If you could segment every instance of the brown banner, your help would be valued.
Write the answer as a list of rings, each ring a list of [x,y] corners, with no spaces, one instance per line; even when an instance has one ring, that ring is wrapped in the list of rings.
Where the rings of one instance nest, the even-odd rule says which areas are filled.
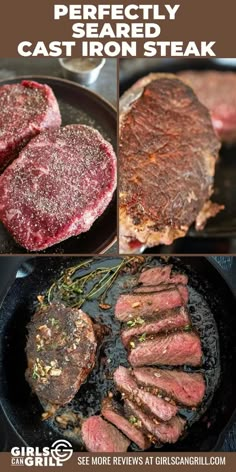
[[[81,44],[87,38],[79,39],[72,38],[72,26],[76,23],[84,23],[81,19],[69,19],[69,5],[73,6],[77,5],[77,18],[80,6],[104,4],[109,6],[117,4],[125,6],[130,4],[141,5],[155,5],[159,10],[159,14],[163,18],[152,21],[151,17],[146,22],[156,23],[161,29],[159,36],[154,38],[142,38],[136,39],[137,47],[136,55],[141,58],[144,54],[144,42],[148,40],[152,41],[152,57],[159,57],[161,53],[160,46],[155,47],[156,42],[183,42],[181,47],[179,43],[172,48],[163,46],[162,51],[166,57],[178,57],[185,52],[189,42],[193,41],[202,55],[206,54],[209,58],[209,52],[206,47],[202,47],[202,42],[207,44],[214,43],[212,49],[217,57],[235,57],[235,43],[234,39],[236,8],[236,0],[228,0],[224,2],[219,2],[215,0],[183,0],[167,2],[162,1],[156,2],[145,0],[138,2],[114,0],[112,2],[93,0],[88,0],[67,2],[63,1],[47,0],[40,2],[36,0],[22,0],[17,2],[13,0],[9,0],[1,5],[0,26],[0,57],[17,57],[22,54],[18,52],[18,45],[24,41],[30,42],[19,50],[30,54],[26,57],[46,57],[47,54],[53,57],[69,55],[81,56]],[[60,19],[54,20],[54,4],[62,5],[65,13]],[[171,20],[165,4],[180,5],[175,15],[175,19]],[[132,39],[113,39],[107,37],[103,39],[94,39],[89,41],[97,41],[103,44],[115,40],[118,44],[122,41],[130,43]],[[110,22],[109,16],[105,16],[103,20],[99,21],[99,30],[105,22]],[[40,40],[45,46],[41,54],[39,53],[38,44]],[[127,21],[128,24],[144,21],[139,18],[137,20]],[[116,22],[126,22],[126,20],[117,20],[110,23],[114,28]],[[87,22],[97,23],[97,20],[87,20]],[[194,50],[189,57],[196,57]],[[102,55],[107,56],[106,52],[103,48]],[[52,42],[56,42],[53,47],[48,45]],[[118,51],[116,51],[114,57],[117,57]],[[72,48],[71,42],[76,43]],[[123,55],[121,49],[119,56]],[[66,45],[62,42],[70,42]]]
[[[180,454],[172,453],[165,453],[155,454],[151,453],[123,454],[90,454],[86,453],[82,454],[74,453],[71,457],[61,462],[59,470],[66,472],[76,472],[76,470],[89,471],[94,468],[102,472],[118,471],[119,470],[132,472],[140,470],[155,471],[159,468],[164,471],[177,470],[181,472],[193,471],[206,472],[215,470],[229,472],[235,471],[236,461],[236,453],[184,453]],[[35,462],[35,456],[28,456],[27,461],[25,457],[16,457],[9,453],[0,453],[0,459],[1,469],[5,472],[11,472],[19,467],[20,472],[32,470],[40,470],[41,466],[45,472],[47,472],[59,467],[52,457],[43,457],[44,465],[40,462],[41,458]]]

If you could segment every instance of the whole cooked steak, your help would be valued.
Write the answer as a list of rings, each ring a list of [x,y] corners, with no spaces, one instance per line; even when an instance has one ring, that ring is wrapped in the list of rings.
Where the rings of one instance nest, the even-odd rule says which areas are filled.
[[[53,304],[36,311],[28,326],[28,338],[26,348],[26,353],[28,362],[28,366],[26,372],[26,378],[32,389],[40,399],[50,404],[63,405],[67,404],[75,395],[87,377],[94,365],[97,345],[92,322],[88,315],[81,310],[74,308],[66,307],[61,304]]]
[[[28,80],[24,80],[20,83],[14,84],[7,84],[0,87],[0,170],[4,168],[18,153],[29,140],[40,132],[48,128],[52,128],[59,127],[61,123],[61,117],[57,101],[51,88],[47,85]]]
[[[236,86],[236,75],[234,72],[224,71],[212,71],[183,71],[178,74],[178,77],[192,87],[200,101],[209,109],[213,126],[221,141],[231,143],[236,140],[236,96],[235,92]]]
[[[121,100],[120,133],[120,238],[120,249],[122,253],[134,252],[137,248],[143,245],[151,247],[160,244],[170,244],[177,238],[185,236],[191,224],[195,222],[196,229],[202,229],[209,217],[214,215],[222,208],[210,201],[213,189],[215,166],[220,144],[214,132],[208,110],[200,102],[190,87],[175,76],[160,73],[151,75],[141,80],[125,93]]]
[[[75,235],[88,231],[94,222],[105,210],[112,198],[116,185],[116,158],[110,143],[104,140],[98,131],[90,127],[82,125],[69,125],[62,128],[47,131],[34,138],[21,152],[18,158],[8,167],[0,178],[0,192],[1,196],[0,209],[0,219],[18,243],[30,251],[36,251],[44,249]]]

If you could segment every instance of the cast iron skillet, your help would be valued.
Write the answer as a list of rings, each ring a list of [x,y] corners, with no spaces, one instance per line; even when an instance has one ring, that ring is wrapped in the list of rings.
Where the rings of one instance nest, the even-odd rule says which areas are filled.
[[[186,237],[177,239],[172,245],[168,246],[161,245],[146,250],[145,252],[152,254],[163,253],[173,254],[212,253],[226,254],[235,252],[231,246],[230,238],[236,238],[236,189],[235,185],[236,177],[236,167],[235,163],[236,151],[236,144],[230,146],[223,145],[220,152],[220,158],[216,166],[215,181],[213,200],[221,204],[225,204],[225,210],[221,212],[214,218],[210,218],[207,223],[204,230],[197,232],[192,225]],[[232,70],[236,72],[235,68],[220,64],[207,59],[180,59],[174,60],[162,59],[159,61],[150,59],[145,61],[142,68],[136,67],[135,72],[132,71],[132,64],[130,61],[130,67],[125,66],[126,59],[123,59],[124,69],[122,74],[122,63],[121,66],[120,91],[121,95],[134,83],[140,78],[152,72],[162,72],[175,73],[180,71],[189,69],[194,70]]]
[[[49,85],[53,90],[58,101],[62,117],[62,126],[69,124],[84,124],[95,128],[102,134],[104,138],[111,143],[116,153],[116,111],[111,104],[101,97],[88,89],[68,80],[43,76],[22,76],[11,79],[0,81],[0,85],[17,83],[24,79],[32,80]],[[109,248],[116,239],[116,197],[114,196],[112,201],[105,211],[93,225],[89,231],[78,236],[70,238],[41,252],[41,253],[47,253],[86,254],[93,253],[98,254],[103,252]],[[28,251],[17,244],[0,222],[0,253],[8,254],[9,253],[20,254]]]
[[[1,339],[0,356],[0,397],[2,409],[11,427],[23,444],[42,447],[50,444],[55,440],[62,436],[62,432],[55,429],[47,422],[42,422],[40,417],[42,410],[37,397],[32,394],[24,376],[26,365],[26,360],[24,351],[26,339],[26,326],[35,309],[35,300],[37,295],[47,289],[63,269],[78,262],[79,257],[54,257],[34,257],[26,259],[18,272],[18,278],[8,283],[9,290],[0,310],[0,335]],[[174,445],[162,447],[161,451],[208,451],[219,450],[223,442],[226,430],[235,419],[236,375],[235,365],[236,361],[236,303],[235,298],[219,271],[205,257],[185,257],[183,258],[171,258],[170,262],[174,264],[174,269],[186,272],[190,279],[190,290],[196,293],[195,300],[202,300],[202,306],[206,304],[213,315],[217,326],[220,347],[217,351],[220,355],[221,373],[218,385],[213,398],[209,405],[207,410],[198,422],[194,423],[186,437]],[[101,399],[105,392],[106,388],[111,388],[108,379],[105,386],[97,381],[97,373],[98,365],[78,393],[76,401],[79,410],[87,415],[98,414]],[[88,302],[91,304],[83,307],[90,315],[98,318],[113,329],[114,339],[106,342],[104,352],[110,357],[112,371],[120,364],[126,364],[125,352],[119,342],[119,324],[112,316],[94,308],[94,302]],[[75,450],[80,450],[81,444],[72,441]],[[113,264],[118,259],[105,258]],[[205,338],[205,347],[208,347],[208,339]],[[202,312],[201,303],[197,309]],[[100,263],[101,259],[96,259],[95,263]]]

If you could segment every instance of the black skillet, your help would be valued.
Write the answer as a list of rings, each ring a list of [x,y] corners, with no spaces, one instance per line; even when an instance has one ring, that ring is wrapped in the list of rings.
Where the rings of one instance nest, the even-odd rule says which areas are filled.
[[[219,450],[222,446],[226,431],[235,419],[236,399],[236,372],[235,368],[236,358],[236,301],[218,266],[214,267],[210,260],[203,257],[171,258],[175,269],[189,274],[191,299],[190,309],[196,321],[199,314],[209,314],[211,318],[199,318],[198,326],[203,335],[202,338],[208,374],[212,368],[212,375],[208,375],[208,380],[217,386],[213,398],[208,397],[207,410],[197,422],[192,425],[184,439],[171,446],[165,446],[161,451],[208,451]],[[1,339],[0,356],[0,396],[1,406],[10,428],[14,431],[20,444],[43,447],[50,444],[64,434],[47,422],[41,422],[42,409],[36,396],[32,394],[24,377],[26,362],[24,351],[26,339],[26,326],[35,308],[36,296],[44,291],[58,276],[63,269],[78,262],[79,258],[45,257],[26,258],[18,271],[16,281],[14,274],[8,274],[5,288],[8,292],[0,310],[0,335]],[[106,370],[99,361],[93,372],[76,396],[73,406],[84,415],[98,414],[101,399],[112,386],[112,381],[104,377],[101,383],[101,376]],[[94,301],[83,308],[91,315],[111,327],[114,335],[107,338],[103,347],[102,354],[110,358],[109,369],[114,370],[120,363],[126,365],[126,354],[119,341],[119,323],[115,322],[112,312],[99,311]],[[114,303],[120,291],[119,280],[110,299]],[[72,440],[74,450],[80,450],[82,444]],[[215,373],[219,373],[218,362],[221,366],[220,381],[216,381]],[[107,263],[113,263],[118,261],[106,258]],[[14,263],[19,265],[21,261],[14,257]],[[216,347],[219,339],[220,350]],[[216,335],[212,335],[212,327]]]
[[[48,84],[53,90],[58,101],[62,117],[62,125],[72,124],[77,123],[91,126],[98,130],[103,136],[107,140],[112,144],[116,152],[116,111],[113,106],[100,96],[88,89],[70,81],[57,78],[42,76],[21,76],[11,79],[0,81],[0,85],[17,83],[24,79],[34,80],[39,82]],[[43,251],[42,253],[86,254],[93,253],[98,254],[103,252],[109,248],[116,239],[116,197],[114,196],[113,200],[103,214],[95,222],[90,230],[86,233],[68,239]],[[27,253],[27,250],[18,245],[0,222],[0,253],[6,254],[11,253],[16,254]]]
[[[221,204],[225,204],[225,210],[221,212],[214,218],[209,219],[204,230],[197,232],[191,226],[187,237],[178,239],[170,246],[166,246],[162,245],[154,248],[147,249],[145,252],[153,254],[162,253],[175,254],[206,253],[219,253],[223,254],[236,252],[232,249],[231,239],[236,237],[236,189],[235,185],[236,177],[236,144],[229,146],[223,145],[220,152],[220,158],[216,167],[215,182],[213,200]],[[137,80],[151,72],[162,72],[175,73],[186,69],[197,70],[211,69],[218,70],[231,70],[236,72],[236,66],[235,68],[217,63],[207,59],[194,59],[174,60],[162,59],[158,61],[153,59],[147,60],[137,65],[134,72],[132,70],[132,61],[128,67],[128,60],[124,59],[120,67],[121,71],[120,75],[120,94],[122,94]]]

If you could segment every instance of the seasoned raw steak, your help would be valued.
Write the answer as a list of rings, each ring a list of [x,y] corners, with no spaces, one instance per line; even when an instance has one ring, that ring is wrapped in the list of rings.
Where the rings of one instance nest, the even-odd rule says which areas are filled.
[[[40,132],[48,128],[55,128],[60,126],[61,122],[61,117],[57,101],[51,88],[47,85],[27,80],[23,80],[21,83],[15,84],[4,85],[0,87],[0,170],[4,168],[18,153],[29,140]]]
[[[81,431],[82,433],[82,438],[85,444],[86,448],[89,452],[126,452],[131,442],[114,426],[103,419],[99,416],[92,416],[83,422]]]
[[[26,371],[26,377],[33,391],[37,394],[39,398],[51,404],[64,405],[72,399],[94,366],[96,349],[97,345],[92,322],[90,318],[81,310],[74,308],[70,308],[60,304],[53,304],[47,307],[43,307],[35,313],[28,326],[28,338],[26,347],[26,351],[28,362],[28,367]]]
[[[150,442],[148,439],[138,427],[136,427],[136,423],[131,423],[128,419],[124,417],[124,411],[122,411],[122,407],[115,400],[108,398],[104,398],[102,405],[102,414],[106,420],[107,420],[115,426],[121,431],[133,442],[138,445],[140,449],[144,450],[150,447]]]
[[[176,370],[163,370],[155,368],[143,367],[145,368],[137,368],[132,371],[138,384],[148,387],[153,387],[156,392],[160,391],[175,399],[180,403],[187,406],[197,406],[202,400],[205,393],[205,384],[203,375],[200,373],[188,373]]]
[[[209,109],[213,126],[217,134],[222,141],[230,143],[236,141],[236,74],[228,71],[212,71],[183,71],[178,73],[178,77],[192,87],[200,101]]]
[[[87,231],[106,208],[111,200],[116,184],[116,158],[111,145],[103,139],[99,132],[87,126],[81,125],[68,125],[63,128],[47,131],[34,138],[21,152],[18,158],[6,170],[0,178],[0,192],[1,196],[0,209],[0,218],[17,242],[30,251],[38,251],[78,234]]]
[[[168,365],[177,366],[187,364],[185,365],[197,366],[201,365],[202,357],[202,353],[201,344],[199,336],[192,332],[179,332],[175,333],[172,333],[165,336],[158,335],[153,339],[149,339],[137,345],[130,353],[128,359],[132,366],[139,367],[137,366],[152,365]]]
[[[120,250],[124,253],[132,252],[142,245],[151,247],[160,244],[171,244],[176,238],[185,236],[190,226],[194,222],[197,229],[202,229],[210,216],[214,216],[221,208],[217,205],[211,203],[209,199],[212,194],[215,166],[220,144],[214,132],[208,110],[200,103],[191,88],[174,76],[166,74],[152,74],[134,85],[121,99],[120,136]]]
[[[126,415],[131,415],[135,418],[141,422],[141,426],[145,428],[151,438],[153,442],[170,443],[175,443],[183,433],[186,421],[179,416],[173,417],[170,421],[166,422],[157,422],[149,415],[142,411],[142,409],[129,400],[125,400]]]

